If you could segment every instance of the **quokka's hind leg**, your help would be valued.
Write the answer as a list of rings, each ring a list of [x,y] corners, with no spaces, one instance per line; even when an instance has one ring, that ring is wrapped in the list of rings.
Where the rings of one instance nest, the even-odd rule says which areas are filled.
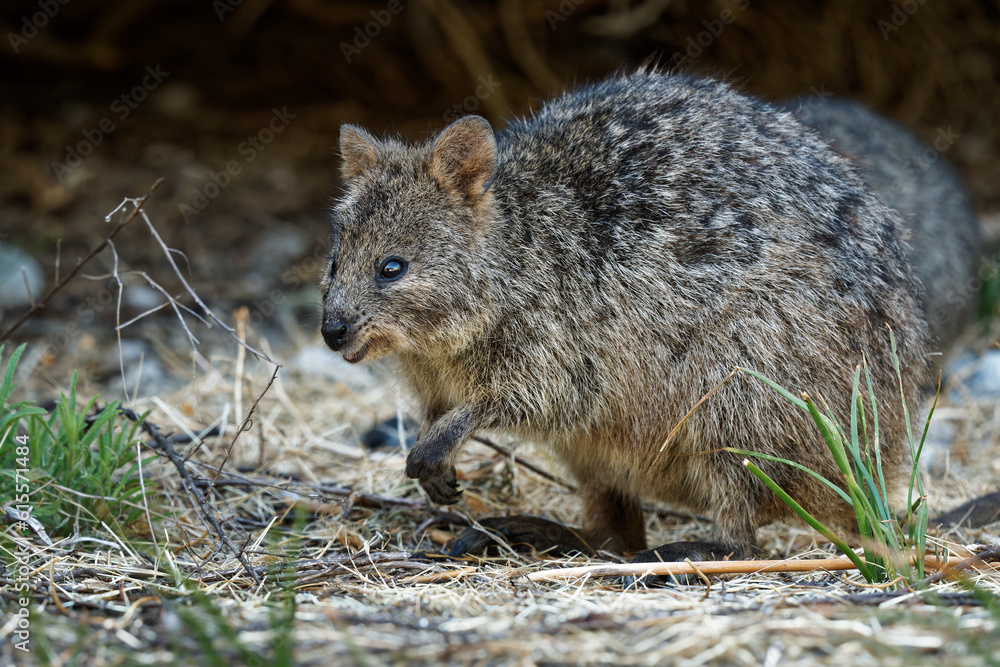
[[[776,518],[774,501],[766,487],[755,485],[751,479],[740,479],[740,473],[749,471],[734,471],[738,474],[728,474],[721,472],[712,476],[715,483],[712,502],[714,507],[712,531],[706,541],[682,541],[669,543],[635,554],[632,563],[675,562],[735,559],[740,560],[754,557],[757,553],[756,544],[756,529]],[[642,580],[647,585],[663,585],[671,582],[672,578],[668,576],[649,576]],[[636,583],[633,577],[626,577],[623,582],[627,588]],[[681,583],[689,578],[683,576],[675,578]]]
[[[583,533],[595,548],[616,553],[634,553],[647,549],[645,521],[640,501],[615,490],[596,487],[590,487],[583,490],[584,494]]]

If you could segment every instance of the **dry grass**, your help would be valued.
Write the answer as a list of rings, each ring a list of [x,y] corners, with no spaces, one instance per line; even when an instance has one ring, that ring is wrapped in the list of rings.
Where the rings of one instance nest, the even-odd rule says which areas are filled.
[[[429,557],[460,527],[427,521],[450,517],[424,504],[417,486],[403,475],[404,455],[367,451],[359,437],[398,408],[397,390],[383,382],[347,384],[283,370],[259,403],[253,423],[231,448],[235,428],[230,418],[229,434],[178,451],[192,456],[187,466],[230,539],[244,549],[254,577],[228,552],[179,484],[177,470],[163,459],[146,471],[163,491],[148,496],[158,520],[152,536],[147,526],[130,526],[128,536],[106,527],[81,534],[101,541],[65,541],[47,549],[29,536],[12,538],[32,551],[32,598],[40,611],[32,622],[34,652],[27,662],[4,641],[0,659],[41,664],[46,645],[51,664],[214,664],[193,630],[205,629],[226,663],[243,664],[239,647],[269,662],[288,588],[295,588],[294,664],[650,664],[971,664],[1000,658],[998,623],[960,581],[948,580],[919,591],[890,592],[867,586],[856,572],[749,573],[708,576],[703,583],[625,592],[616,579],[572,578],[559,581],[530,581],[551,568],[601,564],[596,558],[554,559],[513,554],[506,558],[457,561]],[[579,505],[563,485],[508,460],[490,448],[474,442],[459,463],[466,491],[454,513],[472,517],[523,510],[571,522]],[[244,412],[268,383],[270,365],[216,354],[210,371],[177,395],[147,398],[134,406],[167,432],[198,432],[225,412],[238,388]],[[802,526],[776,525],[761,531],[765,553],[780,559],[830,558],[835,553]],[[667,512],[650,516],[651,542],[699,538],[708,526]],[[982,531],[934,540],[941,555],[966,556],[963,544],[996,539]],[[969,572],[969,582],[1000,596],[1000,574],[988,569]],[[516,452],[559,477],[561,471],[539,453],[517,447]]]
[[[402,454],[367,451],[360,442],[373,425],[397,412],[401,396],[387,383],[333,380],[284,368],[258,406],[250,428],[234,441],[236,425],[266,386],[272,369],[219,342],[195,365],[182,330],[160,323],[142,331],[171,375],[191,378],[178,392],[138,399],[132,407],[168,432],[196,434],[217,421],[227,426],[225,435],[178,448],[229,539],[241,548],[260,583],[238,562],[181,486],[177,470],[163,458],[146,470],[154,526],[90,527],[50,548],[9,530],[6,538],[29,551],[33,653],[25,656],[12,649],[13,572],[0,572],[0,664],[111,665],[233,664],[268,663],[280,631],[286,586],[295,589],[294,664],[908,665],[1000,663],[997,620],[955,579],[932,584],[926,591],[893,593],[871,588],[854,572],[728,574],[657,590],[624,591],[613,578],[534,582],[526,576],[559,567],[599,565],[600,559],[509,558],[458,562],[419,556],[440,549],[457,530],[404,475]],[[596,77],[659,52],[668,61],[733,3],[587,2],[553,31],[544,12],[559,9],[559,0],[488,3],[453,0],[407,4],[406,12],[353,64],[343,62],[336,45],[370,17],[370,7],[310,0],[245,2],[220,31],[200,27],[207,4],[73,0],[58,17],[73,29],[44,33],[16,64],[42,83],[61,65],[67,78],[158,62],[167,43],[197,66],[175,76],[219,102],[166,129],[140,122],[123,128],[117,138],[136,132],[134,142],[80,169],[92,177],[57,186],[44,169],[80,131],[16,108],[4,112],[3,144],[0,188],[6,200],[31,202],[18,220],[25,226],[72,203],[104,211],[104,199],[120,198],[125,174],[165,171],[135,159],[136,148],[166,139],[184,147],[189,134],[218,141],[206,162],[217,170],[258,122],[256,106],[292,104],[303,131],[276,163],[294,165],[302,188],[245,186],[232,225],[217,216],[186,229],[199,240],[186,248],[201,272],[215,263],[197,258],[198,249],[246,249],[235,240],[257,232],[247,211],[312,210],[303,193],[329,192],[330,147],[341,119],[418,135],[475,90],[478,76],[495,76],[503,86],[477,109],[497,123],[576,78]],[[824,0],[810,5],[757,0],[692,65],[774,100],[819,89],[861,99],[933,141],[939,128],[953,127],[963,138],[948,154],[969,181],[981,211],[997,207],[1000,20],[989,2],[927,2],[886,40],[876,24],[891,15],[893,4]],[[466,494],[453,512],[470,518],[527,511],[573,523],[580,505],[565,487],[474,443],[459,462]],[[961,397],[938,413],[955,428],[954,444],[928,484],[933,509],[944,509],[995,487],[1000,470],[1000,408],[970,400]],[[92,350],[105,350],[114,336],[106,331],[83,334],[69,356],[28,362],[24,392],[47,399]],[[835,552],[802,525],[773,525],[760,532],[764,554],[775,559],[828,558]],[[703,538],[709,527],[703,522],[659,511],[647,518],[650,543]],[[941,555],[965,556],[964,544],[997,542],[995,527],[938,538]],[[659,19],[626,35],[607,33],[630,8],[654,8]],[[60,214],[53,235],[93,235],[80,214]],[[232,52],[260,44],[259,66],[233,70]],[[558,466],[526,446],[516,452],[560,478]],[[973,572],[971,582],[1000,596],[1000,576]],[[252,344],[286,363],[294,350],[275,351],[249,331]],[[213,638],[221,663],[194,636],[199,628]],[[176,186],[170,205],[188,201],[190,188]],[[230,282],[236,265],[219,261]],[[15,30],[20,8],[3,25]]]

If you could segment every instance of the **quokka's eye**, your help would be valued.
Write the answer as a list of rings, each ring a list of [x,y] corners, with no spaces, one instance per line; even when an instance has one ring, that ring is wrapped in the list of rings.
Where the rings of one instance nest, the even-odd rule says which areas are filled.
[[[329,270],[329,277],[332,279],[336,277],[337,270],[337,266],[336,261],[331,261],[330,267]]]
[[[382,281],[392,281],[401,277],[406,271],[407,265],[405,261],[397,257],[390,257],[383,262],[379,270],[379,279]]]

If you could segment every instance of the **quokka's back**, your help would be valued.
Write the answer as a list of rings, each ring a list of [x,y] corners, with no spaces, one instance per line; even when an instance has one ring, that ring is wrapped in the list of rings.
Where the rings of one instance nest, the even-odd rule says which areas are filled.
[[[793,391],[809,391],[846,421],[855,366],[867,361],[877,395],[884,463],[890,480],[906,458],[900,389],[913,410],[926,361],[926,333],[899,215],[874,198],[850,164],[792,116],[711,80],[641,71],[581,88],[553,101],[498,136],[481,117],[461,118],[424,145],[410,146],[344,125],[341,136],[346,191],[334,214],[330,275],[324,282],[324,338],[352,362],[393,353],[424,421],[420,440],[409,455],[407,470],[437,503],[459,499],[453,464],[460,446],[481,428],[509,431],[548,446],[578,479],[586,503],[584,529],[573,533],[534,518],[510,517],[490,524],[511,539],[567,549],[591,547],[633,552],[646,548],[641,502],[651,499],[714,514],[711,542],[673,543],[641,557],[671,560],[752,551],[757,527],[785,515],[785,508],[724,447],[743,448],[792,459],[831,478],[835,465],[807,417],[761,382],[741,372],[726,381],[734,367],[753,368]],[[763,463],[765,470],[819,517],[835,521],[843,513],[834,494],[792,467]],[[670,438],[666,437],[703,395],[722,385]],[[902,383],[893,370],[889,328],[896,340]],[[456,549],[479,545],[466,535]]]

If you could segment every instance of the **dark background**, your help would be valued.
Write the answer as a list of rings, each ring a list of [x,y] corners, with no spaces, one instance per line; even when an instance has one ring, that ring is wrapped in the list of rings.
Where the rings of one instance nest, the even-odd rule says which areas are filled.
[[[655,59],[661,64],[719,77],[769,100],[829,94],[859,99],[914,131],[929,144],[944,132],[955,138],[942,155],[959,170],[989,231],[1000,206],[1000,93],[1000,3],[988,0],[737,2],[555,0],[344,2],[317,0],[68,0],[4,1],[0,18],[0,235],[36,256],[51,276],[59,238],[63,265],[97,244],[108,229],[102,218],[126,196],[141,196],[158,177],[166,179],[149,204],[150,217],[168,244],[186,253],[192,278],[207,295],[252,305],[277,288],[289,293],[314,283],[324,249],[325,211],[337,190],[336,142],[340,123],[350,122],[415,139],[442,128],[457,111],[482,113],[500,130],[506,117],[527,112],[566,86]],[[122,233],[118,245],[123,265],[143,268],[170,284],[161,253],[138,224]],[[71,286],[47,309],[46,318],[71,313],[90,287]],[[96,261],[106,269],[112,260],[107,252]]]

